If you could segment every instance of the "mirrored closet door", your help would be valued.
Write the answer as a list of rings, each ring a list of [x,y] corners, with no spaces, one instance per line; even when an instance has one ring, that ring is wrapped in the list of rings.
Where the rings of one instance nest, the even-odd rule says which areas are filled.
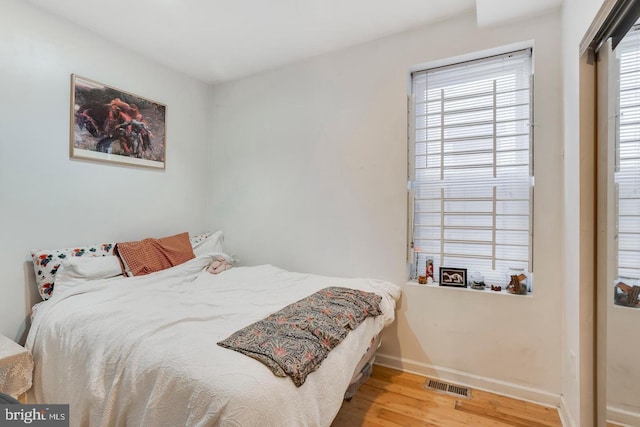
[[[606,301],[607,347],[607,418],[629,425],[640,425],[640,345],[640,110],[640,28],[636,24],[624,37],[613,51],[609,85],[616,96],[611,96],[615,109],[609,123],[614,127],[609,133],[605,147],[608,151],[608,164],[602,175],[606,180],[608,245],[605,288],[608,288]]]
[[[598,426],[605,426],[607,421],[616,425],[640,425],[640,27],[636,24],[629,30],[620,31],[603,41],[597,52],[597,148],[596,152],[597,186],[597,239],[596,243],[597,285],[597,372]]]

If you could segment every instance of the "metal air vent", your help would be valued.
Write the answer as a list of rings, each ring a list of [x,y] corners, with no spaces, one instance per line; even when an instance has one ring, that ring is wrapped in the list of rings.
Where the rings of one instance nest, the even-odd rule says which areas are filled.
[[[467,398],[471,398],[471,388],[461,386],[453,384],[446,383],[438,380],[428,379],[425,384],[423,388],[441,392],[456,396],[462,396]]]

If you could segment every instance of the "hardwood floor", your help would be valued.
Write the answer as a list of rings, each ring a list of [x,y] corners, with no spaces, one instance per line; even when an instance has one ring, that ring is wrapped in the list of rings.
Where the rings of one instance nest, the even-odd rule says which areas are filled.
[[[375,365],[372,376],[358,391],[354,398],[349,402],[345,401],[331,427],[354,427],[358,426],[377,427],[411,427],[415,426],[438,427],[482,427],[486,426],[499,427],[509,426],[524,427],[551,427],[562,426],[557,410],[550,408],[473,389],[470,399],[460,396],[454,396],[435,391],[424,389],[425,377]]]

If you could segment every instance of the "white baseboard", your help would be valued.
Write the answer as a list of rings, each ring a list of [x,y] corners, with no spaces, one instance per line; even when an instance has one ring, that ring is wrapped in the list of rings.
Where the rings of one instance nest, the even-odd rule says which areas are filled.
[[[564,396],[561,396],[560,401],[560,406],[558,411],[563,427],[577,427],[576,423],[572,416],[570,412],[568,412],[564,398]]]
[[[609,405],[607,405],[607,420],[616,424],[623,426],[640,426],[640,413],[636,412],[628,411],[624,409]]]
[[[376,353],[376,364],[431,377],[473,388],[523,400],[550,407],[559,408],[561,401],[561,395],[534,388],[491,378],[476,375],[449,368],[441,367],[387,355]]]

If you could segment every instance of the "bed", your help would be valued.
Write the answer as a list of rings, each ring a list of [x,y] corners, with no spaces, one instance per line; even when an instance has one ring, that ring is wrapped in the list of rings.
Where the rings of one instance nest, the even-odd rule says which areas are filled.
[[[353,392],[351,383],[366,374],[381,331],[394,320],[395,303],[400,294],[400,288],[389,282],[367,279],[348,279],[290,272],[270,265],[235,267],[220,274],[209,274],[207,268],[218,253],[201,251],[196,257],[177,266],[143,276],[129,277],[118,276],[104,279],[57,283],[52,298],[35,306],[26,345],[33,353],[35,365],[33,386],[30,397],[39,403],[69,403],[72,426],[329,426],[340,408],[345,395]],[[310,374],[302,386],[297,387],[289,377],[277,377],[260,362],[216,344],[235,332],[302,298],[331,285],[371,292],[380,296],[380,315],[367,318],[331,351],[316,371]]]

